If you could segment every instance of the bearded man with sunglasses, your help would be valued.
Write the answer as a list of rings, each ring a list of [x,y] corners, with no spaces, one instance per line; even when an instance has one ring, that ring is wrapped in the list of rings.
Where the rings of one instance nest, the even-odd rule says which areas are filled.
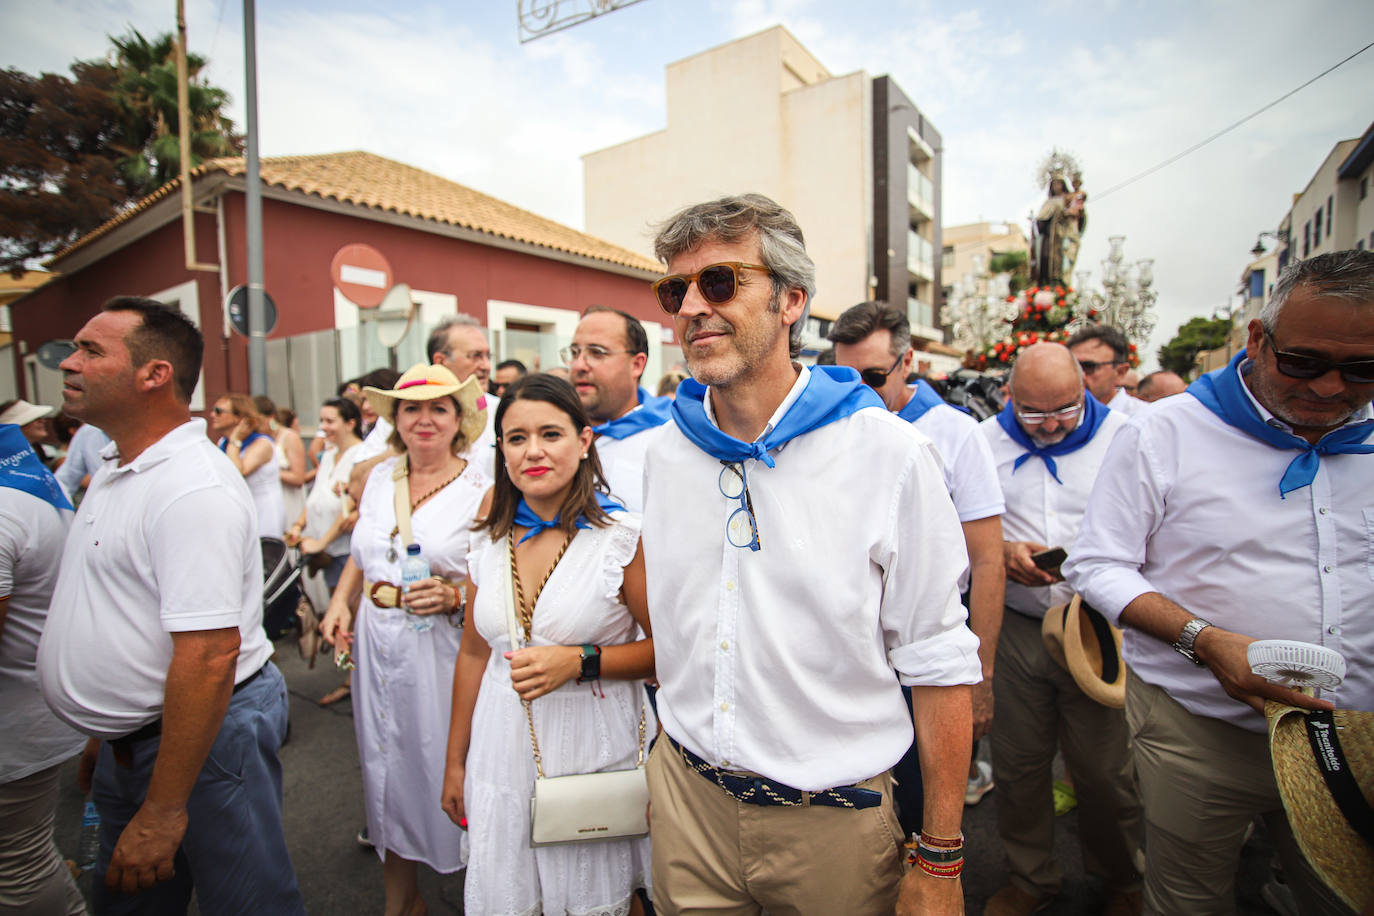
[[[976,638],[967,628],[956,585],[966,563],[959,524],[929,439],[891,414],[852,369],[795,364],[816,272],[794,217],[768,197],[751,194],[688,207],[661,226],[654,248],[670,274],[654,285],[660,306],[671,315],[693,378],[683,382],[671,409],[674,421],[655,435],[646,455],[643,545],[656,645],[659,711],[665,734],[648,760],[655,908],[668,915],[687,912],[944,913],[962,913],[962,809],[971,734],[969,685],[981,680]],[[902,837],[892,809],[890,769],[911,743],[914,717],[926,787],[922,843],[912,872],[902,877]],[[909,714],[898,681],[913,687],[915,711]]]
[[[671,398],[653,396],[639,384],[648,359],[648,335],[640,321],[622,310],[593,305],[584,310],[570,345],[559,352],[570,373],[570,380],[595,427],[597,453],[612,496],[631,512],[642,513],[644,453],[651,438],[648,434],[668,421]]]
[[[1062,751],[1079,799],[1079,838],[1086,871],[1102,879],[1108,898],[1106,915],[1139,913],[1140,874],[1134,862],[1140,845],[1140,807],[1129,779],[1125,715],[1090,698],[1045,647],[1040,631],[1048,609],[1068,603],[1073,595],[1055,567],[1039,567],[1033,555],[1072,543],[1109,442],[1129,420],[1105,407],[1084,387],[1082,370],[1066,346],[1041,342],[1020,351],[1009,380],[1010,399],[1001,412],[980,425],[992,450],[1006,505],[1002,520],[1007,586],[993,682],[999,713],[991,739],[999,832],[1006,848],[1009,882],[987,901],[986,916],[1018,916],[1048,909],[1064,878],[1053,851],[1052,765],[1057,749]]]
[[[1374,393],[1374,252],[1341,250],[1298,262],[1282,272],[1270,301],[1250,324],[1247,345],[1232,361],[1131,422],[1110,446],[1083,527],[1065,568],[1070,581],[1096,608],[1125,629],[1126,709],[1147,822],[1146,910],[1158,914],[1232,912],[1236,869],[1247,823],[1262,814],[1284,861],[1286,878],[1304,914],[1349,912],[1315,878],[1297,849],[1275,785],[1262,710],[1266,697],[1309,709],[1374,709],[1374,564],[1374,424],[1369,405]],[[1340,653],[1350,662],[1345,682],[1317,700],[1251,674],[1245,651],[1254,639],[1288,639],[1320,644]]]

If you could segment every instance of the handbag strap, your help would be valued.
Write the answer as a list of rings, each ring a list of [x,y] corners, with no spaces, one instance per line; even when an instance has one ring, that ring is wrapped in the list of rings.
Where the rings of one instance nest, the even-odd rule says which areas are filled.
[[[504,553],[506,606],[508,631],[512,650],[526,647],[527,635],[517,617],[514,601],[514,535],[513,531],[508,534],[511,547]],[[536,734],[532,716],[531,701],[521,698],[526,715],[534,760],[538,778],[542,779],[546,778],[542,766],[542,756]],[[644,765],[644,752],[646,725],[645,700],[641,696],[641,704],[638,728],[639,737],[637,750],[636,769]]]
[[[394,485],[394,509],[397,527],[402,546],[407,546],[414,542],[411,524],[411,506],[409,478],[408,455],[402,454],[398,459],[396,467],[391,474]]]

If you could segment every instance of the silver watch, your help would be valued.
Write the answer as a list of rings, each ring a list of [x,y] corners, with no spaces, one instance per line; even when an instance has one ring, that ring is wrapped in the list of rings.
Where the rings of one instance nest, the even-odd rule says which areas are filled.
[[[1172,645],[1173,649],[1196,665],[1205,667],[1205,663],[1197,655],[1194,647],[1198,635],[1206,628],[1212,626],[1210,622],[1199,617],[1194,617],[1184,625],[1178,638]]]

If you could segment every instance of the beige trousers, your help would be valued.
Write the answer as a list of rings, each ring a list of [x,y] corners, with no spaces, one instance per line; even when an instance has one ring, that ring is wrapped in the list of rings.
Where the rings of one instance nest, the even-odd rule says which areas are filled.
[[[892,808],[890,775],[886,772],[857,785],[883,793],[882,805],[860,810],[820,806],[764,807],[740,802],[688,766],[663,735],[652,751],[646,768],[651,800],[652,866],[655,910],[664,916],[710,913],[719,916],[753,916],[765,910],[772,916],[828,916],[832,914],[892,916],[903,871],[900,828]]]
[[[997,647],[994,683],[996,714],[991,740],[999,832],[1006,849],[1011,882],[1038,898],[1058,894],[1064,872],[1053,856],[1054,816],[1052,794],[1052,765],[1057,747],[1061,751],[1074,781],[1078,802],[1078,832],[1086,871],[1102,878],[1109,894],[1139,888],[1141,878],[1135,864],[1143,830],[1140,803],[1132,783],[1124,714],[1091,700],[1043,648],[1040,621],[1007,609]]]
[[[53,840],[55,807],[58,801],[60,764],[0,785],[0,914],[32,916],[75,916],[86,913],[85,903]]]
[[[1235,878],[1246,829],[1256,815],[1263,817],[1270,836],[1283,861],[1285,876],[1304,916],[1351,913],[1308,867],[1293,837],[1274,778],[1266,734],[1252,732],[1220,720],[1192,714],[1161,689],[1128,673],[1126,712],[1136,770],[1147,819],[1145,913],[1160,916],[1225,916],[1235,913]]]

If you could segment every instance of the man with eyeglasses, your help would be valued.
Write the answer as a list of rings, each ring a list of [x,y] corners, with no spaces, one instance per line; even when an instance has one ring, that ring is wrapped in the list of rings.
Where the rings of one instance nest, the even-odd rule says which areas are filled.
[[[671,399],[652,396],[639,384],[648,358],[648,335],[640,321],[622,310],[593,305],[584,311],[571,344],[560,352],[579,397],[595,426],[597,453],[612,496],[632,512],[642,512],[644,455],[651,437],[646,434],[668,422]]]
[[[986,440],[978,431],[978,423],[969,415],[947,404],[924,379],[909,387],[905,381],[914,358],[906,312],[886,303],[869,301],[850,307],[836,319],[828,336],[833,345],[836,364],[857,369],[864,383],[875,389],[888,409],[931,438],[941,456],[945,482],[958,512],[970,564],[970,575],[960,588],[967,591],[970,625],[978,639],[983,681],[973,687],[974,757],[977,743],[991,728],[994,710],[992,685],[997,638],[1003,611],[1005,576],[1002,554],[1001,514],[1004,506],[996,469]],[[898,771],[897,798],[904,834],[919,829],[922,785],[915,747],[906,754]],[[994,785],[989,764],[977,760],[971,768],[964,803],[977,804]]]
[[[1081,367],[1085,386],[1098,401],[1110,408],[1130,416],[1143,408],[1143,403],[1126,391],[1126,378],[1131,371],[1129,342],[1122,331],[1110,325],[1088,324],[1073,334],[1065,343]]]
[[[492,354],[483,328],[476,318],[463,312],[440,322],[433,328],[427,341],[427,354],[432,364],[446,366],[460,381],[475,376],[484,392],[490,388]],[[496,441],[494,423],[500,396],[489,392],[486,396],[487,425],[480,437],[470,447],[465,456],[477,462],[489,476],[494,476]]]
[[[504,397],[506,389],[513,383],[527,374],[528,370],[524,363],[516,359],[507,359],[498,364],[492,373],[490,385],[490,393],[498,398]]]
[[[1234,906],[1234,879],[1247,824],[1261,814],[1284,863],[1285,876],[1303,914],[1348,912],[1314,876],[1297,848],[1276,787],[1262,711],[1266,698],[1309,709],[1374,709],[1374,565],[1374,422],[1369,405],[1374,393],[1374,252],[1338,251],[1295,263],[1282,272],[1269,302],[1250,324],[1247,345],[1229,364],[1194,381],[1185,394],[1159,402],[1120,434],[1110,447],[1082,529],[1065,569],[1076,589],[1125,630],[1126,710],[1147,821],[1146,908],[1150,913],[1227,912]],[[1349,663],[1345,681],[1317,700],[1251,674],[1245,649],[1255,639],[1297,639],[1338,651]]]
[[[672,318],[693,378],[682,382],[672,406],[673,420],[654,436],[646,455],[643,545],[656,650],[659,714],[665,733],[649,759],[655,907],[669,916],[683,912],[962,913],[962,809],[971,735],[969,687],[980,680],[976,637],[968,630],[956,587],[966,562],[958,520],[929,439],[889,412],[852,369],[795,364],[816,275],[795,218],[771,199],[750,193],[688,207],[662,224],[654,245],[669,274],[653,286],[660,305]],[[890,770],[911,743],[914,717],[927,789],[921,842],[912,871],[903,879],[901,833],[892,808]],[[914,687],[915,715],[907,711],[898,681]]]
[[[1040,343],[1021,350],[1009,378],[1009,400],[1001,412],[980,424],[993,453],[1006,505],[1002,520],[1007,586],[993,682],[999,715],[991,737],[999,832],[1006,848],[1009,882],[987,901],[986,916],[1029,914],[1049,908],[1064,878],[1053,851],[1052,765],[1057,748],[1062,751],[1079,799],[1079,838],[1086,870],[1101,879],[1108,895],[1107,914],[1139,913],[1140,874],[1134,862],[1140,843],[1140,807],[1129,780],[1126,724],[1122,710],[1105,707],[1087,695],[1046,649],[1040,632],[1048,609],[1070,602],[1072,594],[1051,558],[1035,556],[1073,543],[1108,444],[1128,421],[1123,414],[1107,409],[1085,388],[1082,369],[1068,349],[1058,343]]]

